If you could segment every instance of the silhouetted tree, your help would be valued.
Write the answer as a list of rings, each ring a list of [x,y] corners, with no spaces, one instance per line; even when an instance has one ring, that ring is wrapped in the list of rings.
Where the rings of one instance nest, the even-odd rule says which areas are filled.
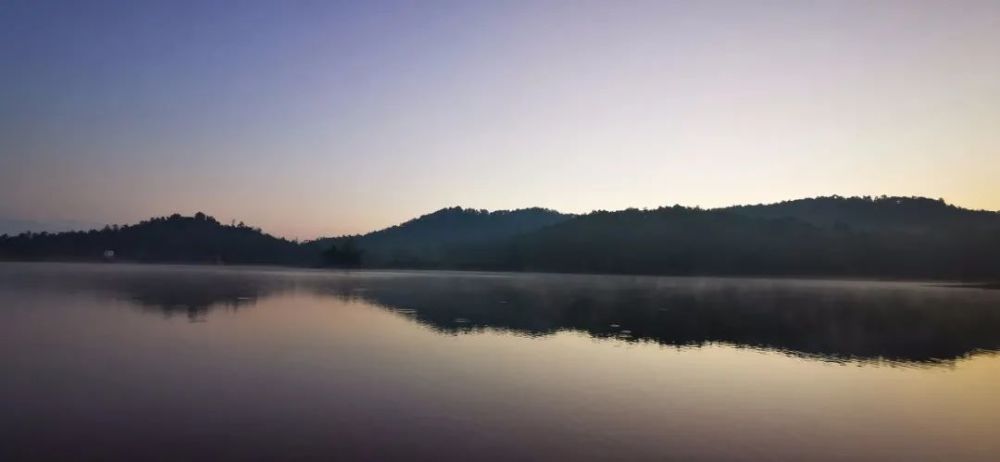
[[[326,266],[341,267],[355,267],[360,266],[362,259],[362,251],[358,248],[354,238],[346,238],[335,244],[331,244],[329,248],[322,253],[323,261]]]

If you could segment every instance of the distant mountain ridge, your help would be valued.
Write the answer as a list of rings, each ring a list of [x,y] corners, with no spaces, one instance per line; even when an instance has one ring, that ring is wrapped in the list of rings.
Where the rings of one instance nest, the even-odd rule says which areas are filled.
[[[66,220],[38,221],[14,218],[0,217],[0,234],[16,235],[25,232],[61,232],[90,229],[101,226],[95,223]]]
[[[1000,212],[967,210],[938,200],[919,197],[849,197],[832,196],[764,204],[705,209],[676,206],[642,210],[598,211],[578,216],[540,208],[493,212],[455,207],[442,209],[394,226],[362,235],[327,238],[301,243],[273,237],[251,227],[222,225],[207,215],[162,217],[135,225],[98,231],[50,234],[31,234],[0,238],[0,259],[36,260],[41,259],[99,260],[102,249],[113,249],[119,258],[138,261],[180,261],[318,266],[325,265],[382,268],[427,268],[683,275],[780,275],[984,279],[1000,279]]]

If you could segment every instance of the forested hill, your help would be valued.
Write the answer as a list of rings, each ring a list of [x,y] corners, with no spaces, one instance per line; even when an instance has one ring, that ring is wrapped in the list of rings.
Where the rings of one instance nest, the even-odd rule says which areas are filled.
[[[821,227],[846,227],[869,230],[904,230],[926,232],[933,232],[943,227],[995,226],[1000,220],[1000,215],[996,212],[969,210],[946,204],[943,200],[918,197],[831,197],[793,200],[770,204],[736,206],[719,209],[753,217],[777,219],[792,218]]]
[[[509,269],[548,271],[702,275],[825,275],[975,279],[1000,277],[1000,213],[966,210],[936,200],[903,197],[853,198],[828,197],[764,205],[706,210],[681,207],[592,213],[510,240],[505,247],[466,252],[468,259],[462,263],[470,267],[498,264]]]
[[[116,261],[296,265],[319,261],[297,243],[265,234],[261,230],[243,225],[223,225],[212,217],[199,213],[189,218],[178,214],[167,217],[154,218],[134,225],[110,226],[97,230],[56,233],[24,233],[14,236],[0,236],[0,259],[17,260],[67,260],[90,261],[103,259],[105,251],[112,251]]]
[[[391,227],[363,235],[344,238],[322,239],[306,244],[317,249],[325,249],[338,244],[355,246],[362,251],[365,264],[375,266],[434,267],[448,263],[451,253],[460,252],[472,245],[501,242],[512,237],[532,232],[548,226],[568,220],[574,216],[542,208],[493,211],[456,207],[442,209]]]
[[[150,219],[135,225],[111,226],[98,230],[57,233],[24,233],[14,236],[0,236],[0,260],[71,260],[86,261],[101,260],[105,251],[114,251],[116,261],[246,264],[269,264],[306,266],[333,265],[364,266],[440,267],[448,264],[447,253],[473,243],[499,242],[567,219],[572,216],[540,208],[492,212],[454,207],[440,210],[389,228],[364,235],[322,239],[304,243],[295,242],[265,234],[259,229],[243,225],[225,225],[202,213],[191,216],[175,215]],[[356,253],[356,257],[329,262],[330,249],[338,244],[342,250],[335,254]]]
[[[42,233],[0,237],[0,258],[23,260],[99,260],[104,250],[114,250],[118,260],[269,264],[314,266],[318,265],[387,268],[432,268],[687,275],[763,275],[842,276],[965,279],[1000,279],[1000,213],[962,209],[938,200],[911,197],[845,198],[834,196],[761,205],[736,206],[709,210],[676,206],[647,210],[600,211],[577,216],[539,208],[496,212],[457,208],[443,209],[393,227],[363,235],[324,239],[300,244],[268,235],[253,227],[223,225],[201,213],[193,217],[174,216],[150,220],[133,226],[110,227],[97,231],[50,234]]]

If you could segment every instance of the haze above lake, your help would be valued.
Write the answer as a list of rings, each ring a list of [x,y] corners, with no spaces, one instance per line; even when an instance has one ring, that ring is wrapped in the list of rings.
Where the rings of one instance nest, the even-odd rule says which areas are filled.
[[[2,263],[0,267],[0,397],[0,459],[285,460],[329,460],[336,457],[373,460],[994,460],[1000,446],[1000,291],[935,283],[792,279],[693,278],[443,272],[331,271],[183,266]]]

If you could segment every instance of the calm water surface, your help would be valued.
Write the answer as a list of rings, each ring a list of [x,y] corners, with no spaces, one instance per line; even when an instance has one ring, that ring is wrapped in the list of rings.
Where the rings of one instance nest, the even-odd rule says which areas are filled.
[[[420,272],[337,272],[161,266],[43,264],[0,264],[0,460],[696,460],[913,460],[1000,461],[1000,343],[1000,291],[916,283],[706,278],[672,278]]]

